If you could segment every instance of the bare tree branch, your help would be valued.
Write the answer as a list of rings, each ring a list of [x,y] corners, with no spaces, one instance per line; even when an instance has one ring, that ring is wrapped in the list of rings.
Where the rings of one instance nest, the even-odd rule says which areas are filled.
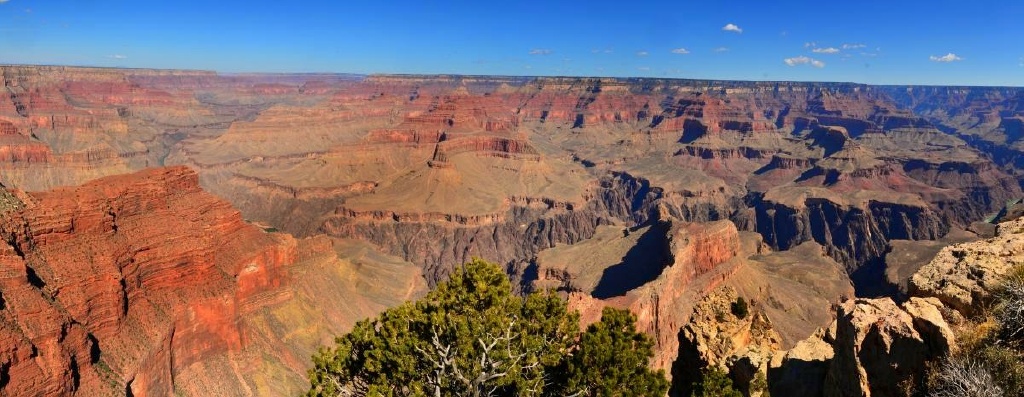
[[[940,385],[930,396],[935,397],[1000,397],[1004,395],[1003,391],[995,382],[991,374],[978,362],[968,359],[951,357],[944,361],[940,370]]]

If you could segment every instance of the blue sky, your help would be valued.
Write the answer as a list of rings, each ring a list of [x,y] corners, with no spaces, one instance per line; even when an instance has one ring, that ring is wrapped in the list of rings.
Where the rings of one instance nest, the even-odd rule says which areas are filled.
[[[453,73],[462,74],[632,76],[759,80],[844,81],[879,84],[1024,85],[1024,2],[1019,0],[929,1],[785,1],[542,1],[488,2],[483,0],[435,2],[421,1],[240,1],[0,0],[0,63],[55,64],[130,67],[208,69],[226,72]]]

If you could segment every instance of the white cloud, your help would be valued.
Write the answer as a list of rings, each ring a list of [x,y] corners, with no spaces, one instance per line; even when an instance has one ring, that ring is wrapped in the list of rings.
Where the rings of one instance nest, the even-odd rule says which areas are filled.
[[[650,67],[642,66],[641,67],[637,67],[638,70],[643,71],[649,71],[650,69]]]
[[[729,50],[729,48],[725,47],[720,47],[713,49],[714,52],[718,52],[719,53],[724,52],[728,52]]]
[[[811,51],[815,53],[828,54],[835,54],[840,52],[840,50],[836,48],[832,47],[827,47],[829,48],[815,48]]]
[[[743,29],[736,25],[732,23],[729,23],[723,27],[722,30],[725,31],[729,31],[738,33],[742,33]]]
[[[647,51],[638,51],[636,54],[637,56],[644,57],[649,55]]]
[[[930,60],[936,62],[942,62],[947,63],[957,61],[962,61],[962,58],[953,53],[948,53],[947,55],[941,56],[933,56],[935,55],[929,57]]]
[[[1019,65],[1020,67],[1024,67],[1024,57],[1020,57],[1022,58],[1019,58]]]
[[[676,54],[688,54],[691,52],[690,51],[684,48],[678,48],[671,50],[671,53]]]
[[[817,47],[817,43],[815,42],[805,42],[804,44],[804,48],[810,48]]]
[[[128,56],[120,54],[115,54],[113,55],[109,55],[108,58],[116,59],[120,60],[129,58],[128,57]]]
[[[10,0],[0,0],[0,4],[6,3]]]
[[[812,66],[817,68],[821,68],[825,67],[825,63],[815,59],[804,56],[799,56],[797,57],[787,58],[783,61],[789,66],[795,66],[799,65],[808,64]]]
[[[855,44],[849,44],[845,43],[840,47],[843,49],[859,49],[864,48],[867,46],[864,44],[857,43]]]
[[[531,55],[550,55],[553,51],[549,49],[533,49],[529,51],[530,56]]]

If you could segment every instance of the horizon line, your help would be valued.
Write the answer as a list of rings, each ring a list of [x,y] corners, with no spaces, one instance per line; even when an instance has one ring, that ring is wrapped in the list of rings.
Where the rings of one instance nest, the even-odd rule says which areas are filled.
[[[64,68],[140,71],[209,73],[224,77],[239,76],[352,76],[367,77],[382,76],[405,77],[437,77],[531,79],[591,79],[677,81],[734,83],[797,84],[824,84],[853,85],[871,87],[934,87],[961,88],[1024,89],[1024,86],[1002,85],[938,84],[874,84],[849,81],[779,80],[728,79],[673,77],[619,76],[575,75],[523,75],[440,73],[387,73],[383,72],[361,73],[332,71],[328,72],[321,71],[297,72],[234,72],[209,69],[128,67],[61,64],[24,64],[0,63],[0,68],[13,67]]]

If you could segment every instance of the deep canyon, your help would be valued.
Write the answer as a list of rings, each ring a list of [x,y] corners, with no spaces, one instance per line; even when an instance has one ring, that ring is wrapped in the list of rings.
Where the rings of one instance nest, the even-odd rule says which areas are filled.
[[[994,237],[999,213],[1024,197],[1024,89],[994,87],[874,86],[861,84],[594,78],[427,75],[219,74],[213,72],[0,65],[4,88],[0,113],[0,395],[282,395],[303,392],[310,354],[361,319],[420,295],[474,256],[501,264],[522,292],[557,289],[588,323],[596,320],[605,305],[631,309],[638,317],[638,327],[657,340],[653,367],[666,369],[676,381],[672,393],[686,393],[689,364],[714,365],[732,354],[769,368],[770,381],[788,388],[784,362],[815,342],[843,340],[888,309],[917,324],[950,299],[911,278],[948,244]],[[750,299],[759,314],[709,331],[713,307],[740,295]],[[769,351],[790,352],[768,364]],[[934,341],[934,335],[915,330],[918,340]],[[848,391],[859,385],[829,385]]]

